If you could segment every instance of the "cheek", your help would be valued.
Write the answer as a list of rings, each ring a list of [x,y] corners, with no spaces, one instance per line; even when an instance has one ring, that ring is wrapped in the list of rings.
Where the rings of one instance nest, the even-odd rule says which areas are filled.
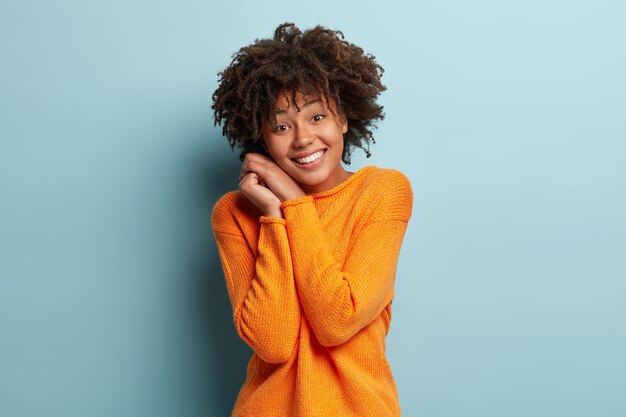
[[[329,144],[335,147],[343,147],[343,134],[340,127],[331,127],[333,128],[329,128],[325,134],[326,139]]]
[[[286,157],[287,151],[285,144],[280,141],[270,140],[266,140],[265,143],[267,151],[274,161],[280,161],[281,159]]]
[[[272,139],[265,136],[263,140],[265,147],[266,150],[271,154],[275,152],[276,146],[276,142]]]

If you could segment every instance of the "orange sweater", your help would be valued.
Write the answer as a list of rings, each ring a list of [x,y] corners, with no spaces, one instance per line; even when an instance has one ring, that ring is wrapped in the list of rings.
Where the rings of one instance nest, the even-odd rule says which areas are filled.
[[[237,397],[232,416],[305,417],[341,416],[368,417],[401,416],[395,381],[385,355],[385,338],[389,330],[397,260],[412,207],[412,190],[406,177],[398,171],[369,166],[358,171],[333,189],[281,203],[284,219],[264,217],[240,192],[230,192],[223,196],[213,208],[212,223],[234,314],[234,322],[239,335],[254,351],[247,368],[247,377]]]

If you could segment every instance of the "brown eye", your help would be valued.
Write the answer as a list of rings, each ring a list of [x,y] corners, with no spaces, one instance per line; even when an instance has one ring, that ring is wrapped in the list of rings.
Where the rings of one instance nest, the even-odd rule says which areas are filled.
[[[324,115],[322,114],[315,114],[317,115],[313,116],[312,120],[316,122],[320,121],[324,119]]]
[[[286,131],[287,130],[287,126],[285,125],[279,125],[275,127],[274,130],[275,133],[282,133]]]

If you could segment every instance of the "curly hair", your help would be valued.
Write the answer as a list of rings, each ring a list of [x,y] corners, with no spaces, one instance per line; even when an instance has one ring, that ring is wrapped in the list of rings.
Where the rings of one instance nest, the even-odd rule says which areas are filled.
[[[242,148],[241,159],[249,152],[265,153],[262,136],[264,122],[275,124],[274,116],[278,94],[291,92],[294,105],[297,91],[305,95],[318,94],[323,97],[330,111],[329,98],[333,98],[342,117],[347,117],[348,130],[344,135],[343,161],[349,165],[352,148],[357,147],[363,149],[367,157],[371,155],[369,149],[370,143],[374,143],[372,129],[376,127],[374,123],[384,118],[383,107],[376,103],[376,97],[387,88],[380,82],[384,69],[376,63],[374,55],[364,53],[363,49],[346,41],[342,32],[318,26],[303,32],[292,23],[283,23],[276,28],[273,39],[257,39],[253,44],[243,47],[235,54],[229,66],[219,74],[219,85],[213,94],[214,125],[222,124],[222,134],[228,138],[232,150],[237,146]]]

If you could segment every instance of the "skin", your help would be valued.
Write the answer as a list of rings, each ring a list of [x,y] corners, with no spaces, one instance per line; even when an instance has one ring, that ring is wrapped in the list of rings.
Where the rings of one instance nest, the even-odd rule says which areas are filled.
[[[265,122],[263,128],[263,139],[271,159],[257,153],[248,153],[243,161],[239,189],[266,217],[283,218],[280,206],[282,202],[331,189],[347,179],[352,173],[345,170],[341,164],[341,157],[343,150],[343,135],[348,129],[347,120],[337,108],[333,99],[329,98],[329,105],[333,112],[329,110],[322,96],[305,96],[297,91],[296,102],[300,112],[290,102],[291,93],[282,92],[278,98],[274,125],[269,121]],[[323,156],[311,164],[305,165],[298,163],[295,159],[313,154],[323,150]]]

